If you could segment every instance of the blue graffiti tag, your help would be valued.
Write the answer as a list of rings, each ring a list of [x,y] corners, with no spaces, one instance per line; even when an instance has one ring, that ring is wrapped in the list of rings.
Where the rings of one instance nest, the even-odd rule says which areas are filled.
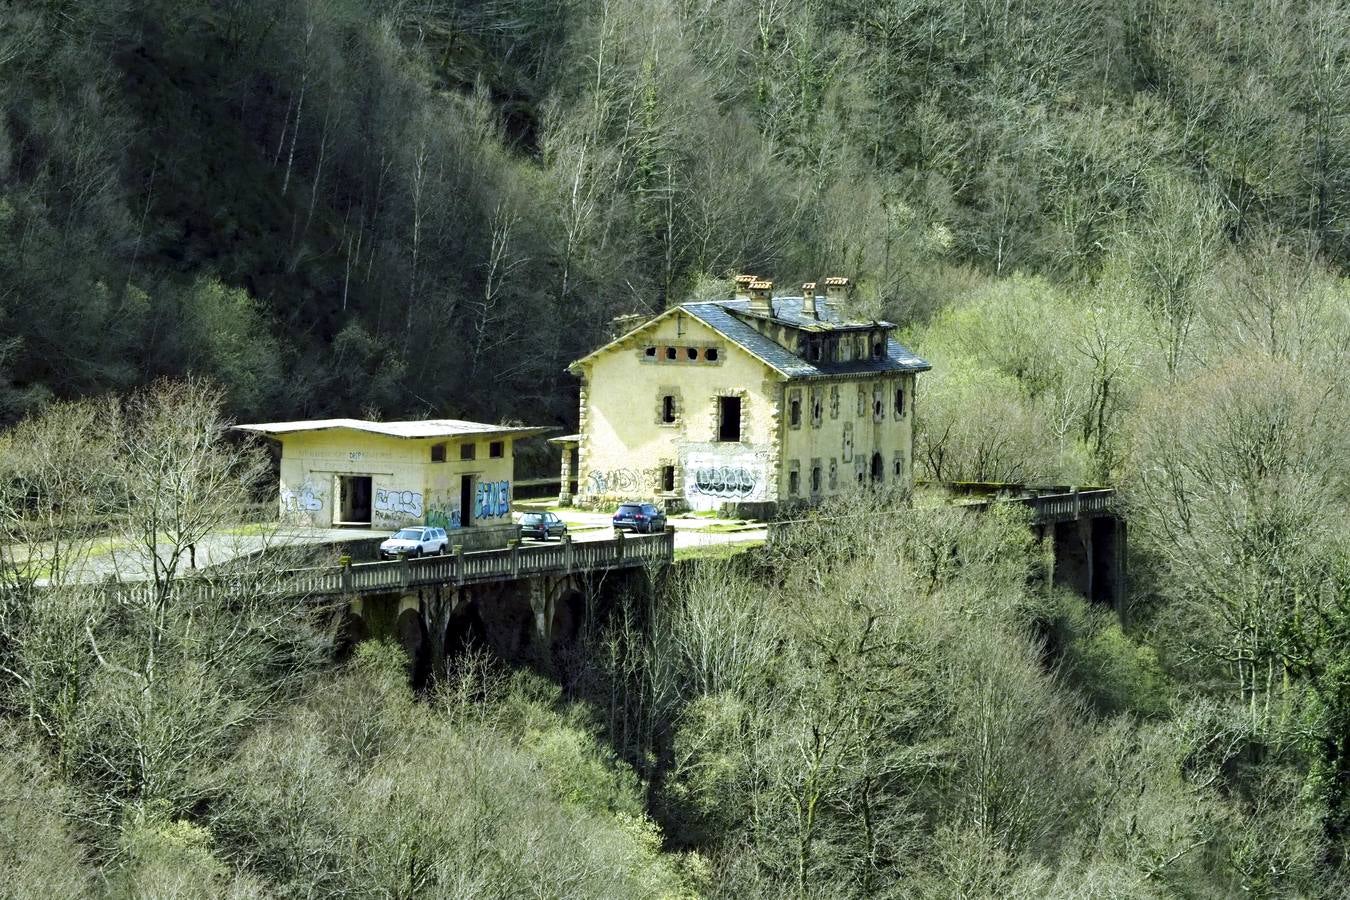
[[[510,514],[510,486],[507,480],[497,482],[481,482],[477,485],[475,508],[475,517],[480,518],[497,518],[506,516]]]

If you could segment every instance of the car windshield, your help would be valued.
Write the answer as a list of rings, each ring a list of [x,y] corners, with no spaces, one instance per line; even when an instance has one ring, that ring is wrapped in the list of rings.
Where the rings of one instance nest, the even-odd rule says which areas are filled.
[[[421,540],[423,532],[419,529],[402,529],[393,536],[395,539],[416,540]]]
[[[627,504],[619,507],[617,515],[629,515],[638,513],[642,511],[642,508],[638,505],[627,505]]]

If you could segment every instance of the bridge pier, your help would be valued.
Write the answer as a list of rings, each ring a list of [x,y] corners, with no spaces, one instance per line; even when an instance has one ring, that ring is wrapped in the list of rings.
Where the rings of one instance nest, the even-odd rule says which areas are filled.
[[[1126,587],[1126,526],[1124,520],[1112,515],[1046,524],[1042,529],[1042,537],[1050,541],[1052,549],[1051,583],[1071,590],[1089,600],[1111,604],[1118,612],[1123,612]]]

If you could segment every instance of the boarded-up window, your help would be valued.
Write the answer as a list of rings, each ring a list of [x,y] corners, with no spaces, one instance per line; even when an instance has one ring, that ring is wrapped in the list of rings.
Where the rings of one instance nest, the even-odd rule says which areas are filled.
[[[504,441],[493,441],[489,443],[489,458],[502,458],[504,455]]]
[[[446,461],[446,447],[445,443],[439,443],[432,446],[430,450],[430,460],[434,463],[442,463]]]
[[[472,442],[467,442],[460,445],[460,459],[464,461],[476,460],[476,444]]]

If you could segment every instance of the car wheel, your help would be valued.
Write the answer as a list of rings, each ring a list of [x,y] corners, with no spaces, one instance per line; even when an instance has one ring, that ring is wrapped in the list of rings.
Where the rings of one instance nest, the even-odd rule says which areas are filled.
[[[422,548],[419,547],[409,553],[409,557],[414,559],[422,557]]]

